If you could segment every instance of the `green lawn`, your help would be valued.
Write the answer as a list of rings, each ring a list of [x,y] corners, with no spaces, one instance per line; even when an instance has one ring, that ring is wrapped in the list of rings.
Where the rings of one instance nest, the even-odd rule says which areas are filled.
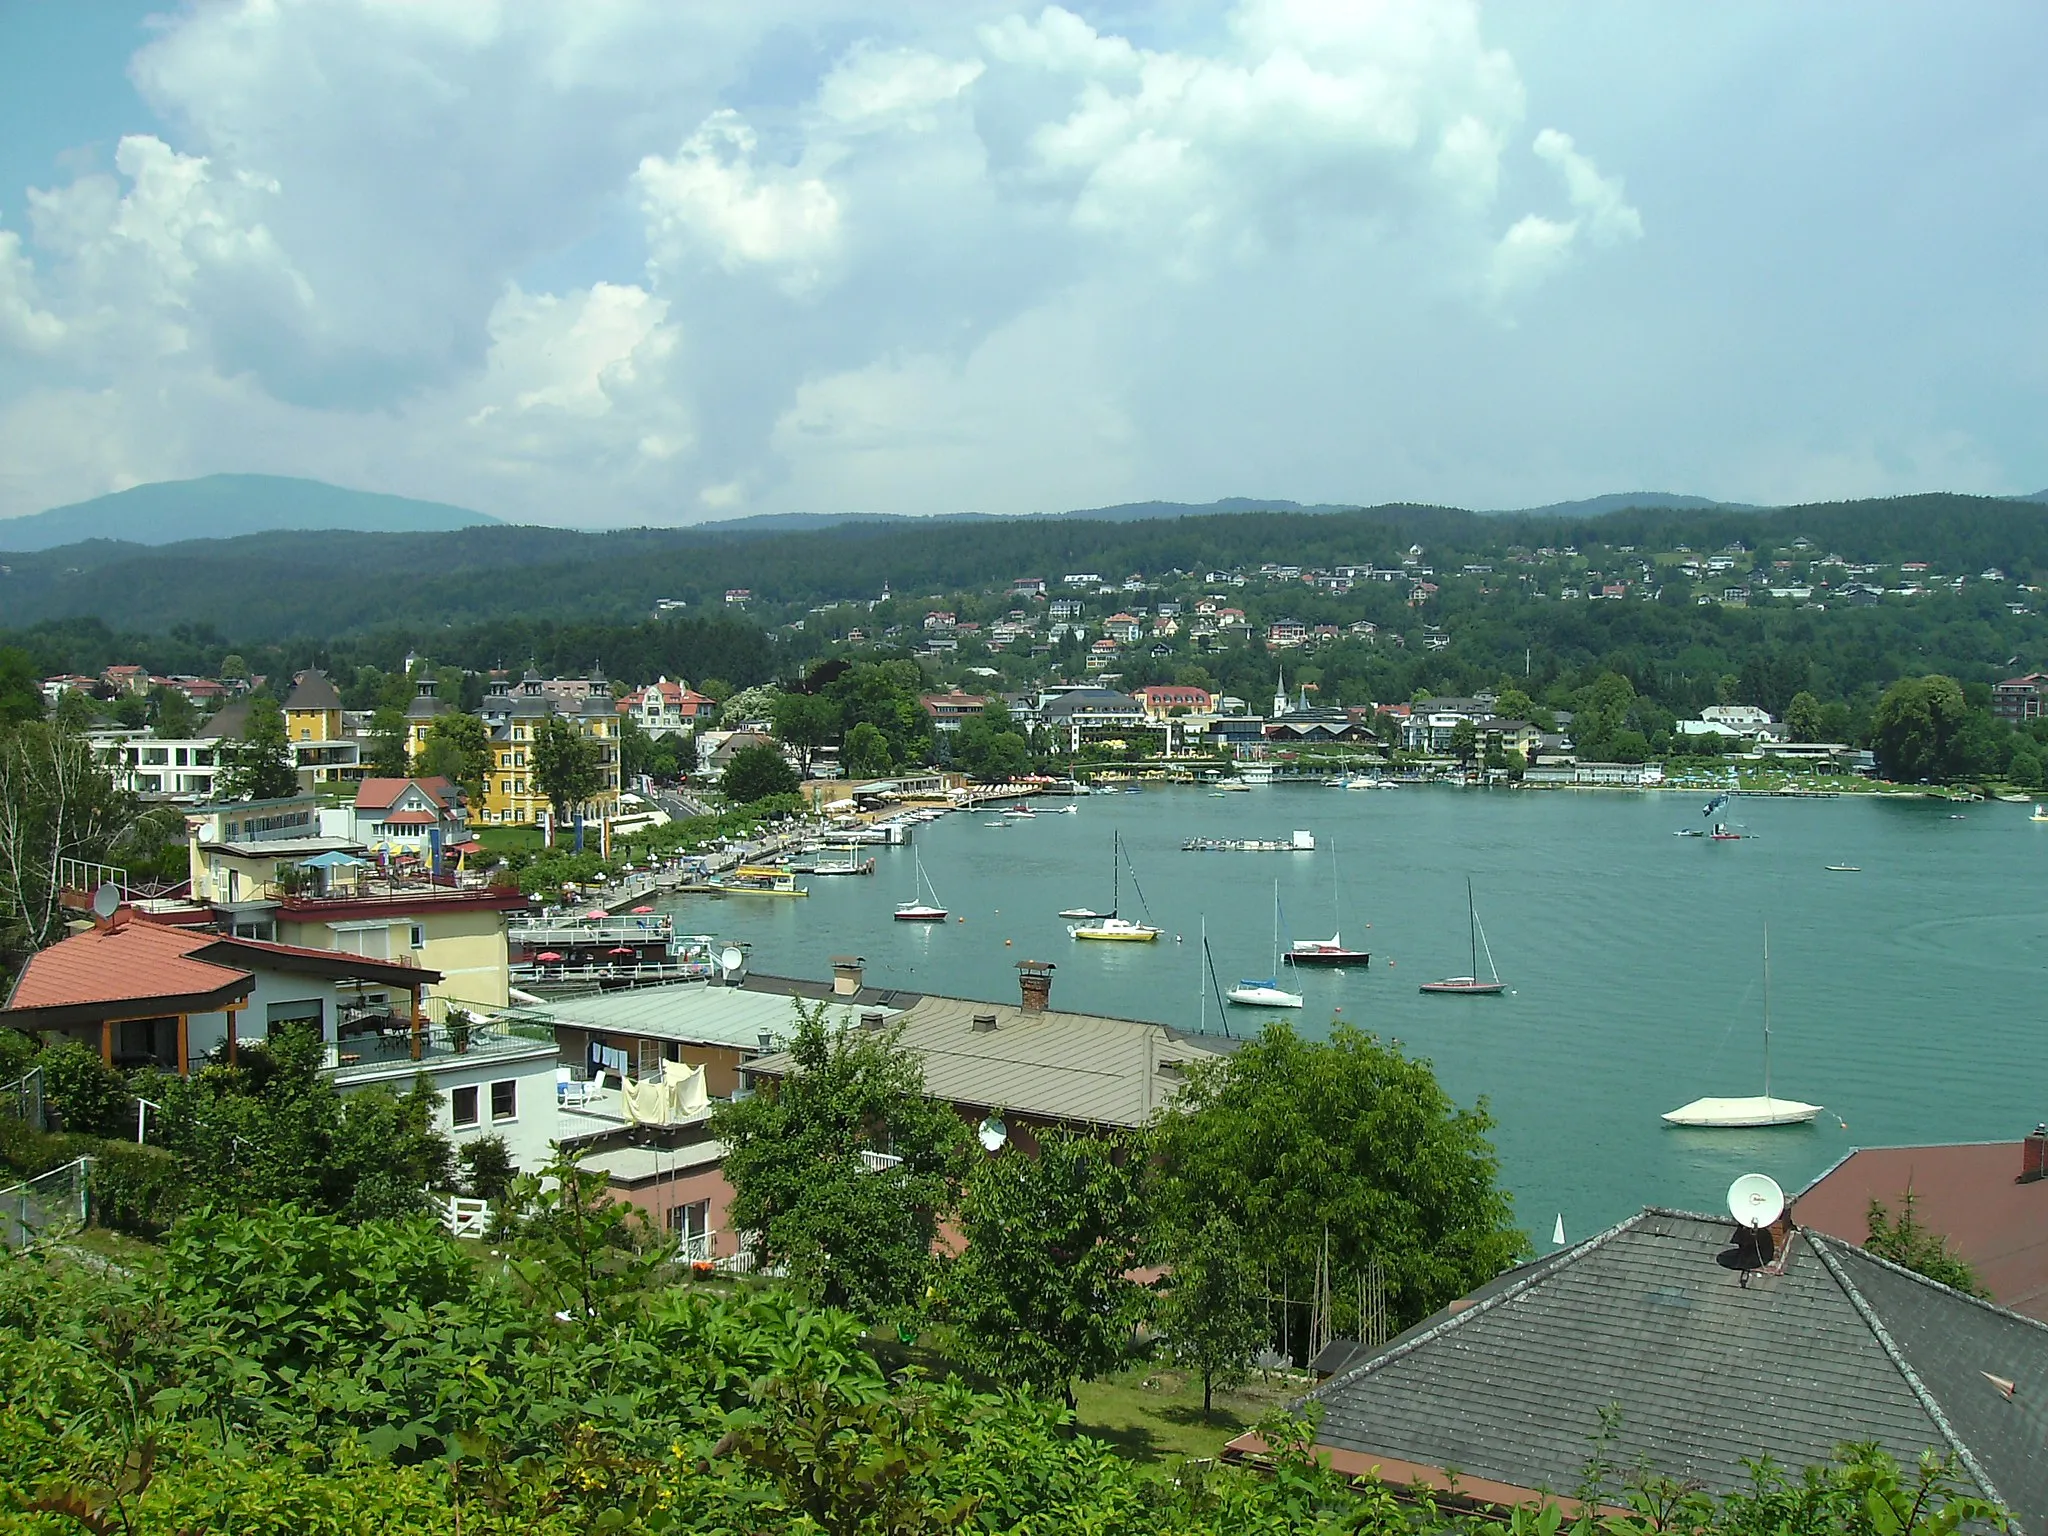
[[[538,852],[543,846],[542,832],[536,827],[512,826],[475,828],[475,834],[488,854],[503,854],[519,850]]]
[[[1239,1388],[1215,1393],[1213,1414],[1206,1419],[1202,1414],[1200,1377],[1177,1369],[1142,1366],[1116,1376],[1079,1386],[1077,1426],[1135,1463],[1161,1465],[1180,1458],[1204,1458],[1218,1455],[1227,1441],[1306,1390],[1298,1380],[1265,1382],[1256,1374]]]

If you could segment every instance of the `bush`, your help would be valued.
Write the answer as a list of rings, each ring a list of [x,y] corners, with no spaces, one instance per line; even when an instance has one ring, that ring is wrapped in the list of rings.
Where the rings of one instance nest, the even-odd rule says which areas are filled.
[[[189,1184],[175,1158],[158,1148],[111,1141],[79,1147],[74,1155],[89,1155],[93,1160],[88,1183],[91,1218],[94,1224],[144,1237],[157,1237],[167,1230],[184,1207]]]
[[[503,1136],[491,1135],[470,1140],[462,1146],[458,1154],[464,1186],[472,1197],[497,1203],[507,1199],[516,1171]]]
[[[36,1060],[44,1075],[44,1101],[53,1128],[79,1135],[117,1137],[133,1134],[135,1102],[121,1073],[102,1062],[98,1054],[80,1042],[66,1041],[46,1048]]]

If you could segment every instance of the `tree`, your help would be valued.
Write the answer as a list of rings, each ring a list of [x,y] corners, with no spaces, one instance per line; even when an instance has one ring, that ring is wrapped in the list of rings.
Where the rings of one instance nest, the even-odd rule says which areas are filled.
[[[61,867],[66,859],[103,863],[116,856],[137,814],[134,798],[117,787],[82,736],[39,720],[0,731],[0,945],[15,956],[32,952],[63,936],[69,913],[60,905]]]
[[[17,646],[0,647],[0,727],[42,718],[44,711],[44,703],[39,679],[30,654]]]
[[[223,656],[219,666],[219,676],[225,680],[245,681],[252,676],[249,664],[240,653],[229,652]]]
[[[1173,1244],[1167,1290],[1160,1306],[1160,1323],[1173,1357],[1202,1374],[1204,1415],[1212,1412],[1214,1387],[1240,1382],[1258,1350],[1270,1341],[1266,1305],[1256,1268],[1235,1226],[1224,1216],[1214,1215],[1198,1230]]]
[[[559,715],[546,716],[535,731],[531,761],[535,785],[548,797],[557,824],[566,824],[573,808],[591,800],[604,785],[597,744]]]
[[[727,730],[762,722],[772,722],[781,691],[771,685],[761,685],[738,692],[722,703],[719,714],[719,724]]]
[[[1429,1065],[1343,1023],[1323,1042],[1306,1041],[1278,1022],[1229,1057],[1199,1064],[1153,1136],[1158,1172],[1156,1209],[1168,1232],[1196,1232],[1213,1213],[1233,1220],[1251,1256],[1294,1296],[1308,1294],[1328,1229],[1332,1270],[1339,1276],[1379,1263],[1397,1327],[1413,1322],[1499,1272],[1526,1250],[1526,1238],[1512,1227],[1510,1198],[1499,1188],[1486,1102],[1461,1110],[1444,1094]]]
[[[985,780],[994,781],[1014,778],[1029,766],[1029,747],[1023,735],[1015,727],[1008,706],[999,699],[990,699],[979,713],[962,721],[954,737],[953,752],[955,762],[966,771]]]
[[[816,694],[785,692],[776,696],[772,710],[773,732],[786,745],[797,750],[803,769],[807,773],[816,750],[837,740],[841,731],[839,707],[830,699]]]
[[[1882,772],[1889,778],[1913,782],[1939,779],[1949,773],[1954,747],[1969,713],[1956,679],[1938,674],[1895,681],[1886,691],[1872,716],[1872,747]]]
[[[386,703],[375,709],[370,722],[365,744],[367,748],[366,771],[373,776],[397,778],[405,776],[409,772],[407,726],[403,709]]]
[[[299,792],[300,784],[290,749],[283,710],[275,698],[261,692],[253,697],[240,743],[223,743],[220,750],[226,771],[221,775],[223,798],[257,800],[288,798]]]
[[[718,1106],[709,1133],[728,1148],[723,1170],[734,1191],[729,1220],[736,1230],[753,1233],[760,1260],[788,1264],[791,1275],[825,1301],[873,1320],[911,1308],[927,1287],[940,1217],[954,1207],[966,1154],[967,1132],[951,1109],[926,1097],[920,1063],[901,1048],[899,1031],[834,1030],[824,1007],[797,1004],[790,1073],[747,1098]],[[863,1153],[888,1153],[901,1161],[871,1171]]]
[[[1449,741],[1449,749],[1460,762],[1469,764],[1479,751],[1479,735],[1475,721],[1460,718],[1453,726]]]
[[[184,692],[158,683],[149,689],[148,700],[153,734],[160,739],[190,739],[196,735],[201,718],[198,708]]]
[[[841,753],[841,765],[844,776],[850,779],[866,779],[884,777],[892,771],[888,740],[875,724],[863,721],[848,732]]]
[[[732,805],[749,804],[775,796],[796,793],[801,781],[778,747],[767,743],[760,743],[737,751],[729,761],[720,779],[720,790]]]
[[[927,760],[933,748],[931,722],[920,700],[928,682],[917,662],[906,660],[857,663],[826,687],[826,692],[839,706],[849,731],[861,723],[873,724],[888,741],[891,759],[898,768]]]
[[[1868,1235],[1865,1247],[1870,1251],[1964,1294],[1990,1299],[1971,1266],[1949,1248],[1947,1238],[1924,1227],[1916,1216],[1914,1191],[1909,1186],[1902,1196],[1899,1213],[1895,1219],[1881,1200],[1873,1197],[1867,1211]]]
[[[1785,722],[1794,743],[1811,743],[1827,739],[1822,736],[1822,712],[1819,700],[1810,692],[1802,690],[1793,696],[1785,711]]]
[[[1140,1264],[1144,1219],[1141,1154],[1127,1139],[1085,1137],[1054,1129],[1041,1135],[1035,1158],[1013,1144],[976,1164],[965,1183],[960,1226],[967,1245],[946,1281],[947,1313],[959,1325],[968,1361],[1008,1384],[1060,1395],[1074,1407],[1074,1378],[1093,1379],[1120,1365],[1130,1354],[1135,1329],[1147,1311],[1147,1292],[1127,1275]]]
[[[493,754],[488,728],[478,716],[452,710],[433,717],[411,768],[417,777],[443,777],[460,788],[474,801],[480,801],[493,765]]]

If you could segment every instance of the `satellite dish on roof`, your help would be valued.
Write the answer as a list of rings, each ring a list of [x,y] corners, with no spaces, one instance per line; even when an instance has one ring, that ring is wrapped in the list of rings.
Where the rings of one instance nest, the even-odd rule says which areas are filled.
[[[1729,1210],[1739,1224],[1753,1229],[1767,1227],[1776,1221],[1785,1209],[1785,1196],[1779,1185],[1766,1174],[1752,1173],[1738,1177],[1730,1186],[1727,1198]]]
[[[98,886],[92,898],[91,909],[95,916],[103,921],[111,919],[118,910],[121,902],[121,893],[119,887],[110,880]]]
[[[720,953],[718,959],[722,971],[726,978],[730,979],[740,974],[744,967],[745,959],[743,951],[736,946],[727,945]]]
[[[981,1122],[977,1130],[977,1138],[986,1152],[993,1154],[1001,1150],[1007,1143],[1009,1134],[1006,1125],[999,1115],[992,1114]]]

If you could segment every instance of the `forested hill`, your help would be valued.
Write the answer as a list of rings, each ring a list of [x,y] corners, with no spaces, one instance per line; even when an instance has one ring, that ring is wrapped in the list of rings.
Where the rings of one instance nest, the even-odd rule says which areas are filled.
[[[306,479],[253,474],[219,474],[192,480],[149,483],[82,502],[0,521],[0,551],[46,551],[90,539],[110,539],[145,545],[162,545],[198,538],[222,538],[279,530],[340,529],[385,533],[436,532],[496,523],[498,519],[457,506],[350,489]]]
[[[1806,537],[1816,549],[1856,561],[1926,560],[1950,572],[1997,566],[2023,581],[2048,575],[2048,503],[1933,494],[1752,512],[1711,508],[1633,509],[1595,517],[1488,516],[1452,508],[1394,505],[1337,513],[1255,512],[1124,522],[1079,519],[859,524],[769,534],[687,529],[591,533],[503,525],[429,534],[278,532],[149,548],[105,541],[16,556],[0,581],[0,622],[12,628],[68,617],[98,617],[125,630],[164,633],[177,624],[210,623],[240,639],[334,637],[391,627],[428,628],[539,614],[560,622],[641,619],[662,599],[683,599],[692,613],[719,608],[728,588],[749,588],[761,613],[880,594],[945,594],[1030,577],[1205,571],[1280,562],[1308,565],[1394,563],[1414,544],[1440,569],[1542,546],[1718,547]]]

